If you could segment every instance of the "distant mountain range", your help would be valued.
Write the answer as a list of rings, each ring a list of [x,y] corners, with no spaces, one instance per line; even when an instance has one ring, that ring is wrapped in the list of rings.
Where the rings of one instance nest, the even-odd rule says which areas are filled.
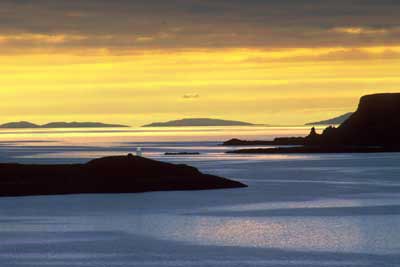
[[[40,125],[25,121],[20,121],[22,122],[12,122],[0,125],[0,128],[12,128],[17,129],[38,128],[99,128],[120,127],[128,127],[130,126],[115,124],[108,124],[96,122],[53,122],[42,125]]]
[[[182,127],[209,126],[251,126],[256,125],[251,123],[239,121],[225,120],[218,119],[202,118],[189,118],[191,119],[186,119],[176,120],[165,122],[157,122],[142,126],[143,127]]]
[[[340,116],[325,120],[316,122],[307,123],[306,125],[337,125],[342,123],[348,119],[353,113],[354,112],[351,112],[344,114]]]

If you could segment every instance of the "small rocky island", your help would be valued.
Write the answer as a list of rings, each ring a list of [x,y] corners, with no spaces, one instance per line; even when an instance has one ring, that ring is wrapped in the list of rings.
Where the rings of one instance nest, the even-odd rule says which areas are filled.
[[[247,186],[239,182],[212,175],[204,174],[195,168],[185,165],[170,164],[132,155],[108,157],[93,160],[85,164],[57,165],[34,165],[12,164],[0,164],[0,196],[56,195],[63,194],[104,193],[131,193],[155,191],[196,190],[238,188]]]
[[[261,153],[265,154],[278,153],[365,153],[388,152],[400,152],[400,93],[385,94],[378,94],[363,96],[360,101],[357,111],[354,113],[337,128],[331,126],[325,129],[322,134],[318,134],[313,127],[311,132],[307,137],[277,139],[271,141],[270,145],[297,145],[292,147],[280,147],[260,149],[245,149],[230,151],[227,153]],[[231,140],[225,143],[248,144],[252,142],[238,140],[234,141]],[[258,146],[257,140],[254,144]]]

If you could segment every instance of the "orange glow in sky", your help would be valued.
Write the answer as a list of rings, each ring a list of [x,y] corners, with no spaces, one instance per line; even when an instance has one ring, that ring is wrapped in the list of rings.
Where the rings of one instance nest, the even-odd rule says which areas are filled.
[[[400,29],[397,25],[397,7],[371,4],[362,8],[347,2],[306,5],[299,1],[290,5],[282,1],[199,1],[191,0],[179,3],[155,0],[152,4],[121,1],[103,1],[72,2],[62,1],[42,1],[40,5],[29,1],[15,3],[9,0],[1,3],[2,16],[10,22],[0,27],[0,122],[27,120],[37,123],[53,121],[98,121],[138,126],[152,122],[193,117],[206,117],[247,121],[257,123],[280,125],[298,125],[317,120],[325,119],[354,110],[360,96],[370,93],[399,91],[400,47]],[[315,11],[325,12],[325,16],[310,15],[310,7]],[[343,9],[356,15],[343,17],[339,11]]]

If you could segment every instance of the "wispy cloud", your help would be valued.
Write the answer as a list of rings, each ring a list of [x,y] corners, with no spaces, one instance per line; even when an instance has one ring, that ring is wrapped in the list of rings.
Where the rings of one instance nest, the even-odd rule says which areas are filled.
[[[334,32],[346,34],[355,35],[373,35],[386,34],[386,33],[390,32],[390,30],[382,28],[374,28],[356,27],[337,27],[333,29]]]
[[[89,37],[81,35],[54,34],[42,34],[22,33],[24,34],[10,35],[12,34],[6,35],[0,35],[0,43],[27,43],[34,43],[55,44],[61,44],[69,42],[87,40]]]
[[[200,98],[200,95],[196,93],[189,93],[182,96],[184,97],[182,98],[190,100],[192,99],[196,99]]]

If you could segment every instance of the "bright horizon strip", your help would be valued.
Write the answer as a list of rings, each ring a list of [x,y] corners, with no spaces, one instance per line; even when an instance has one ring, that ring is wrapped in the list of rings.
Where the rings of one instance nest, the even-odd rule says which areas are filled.
[[[240,120],[258,123],[285,125],[297,125],[316,120],[329,118],[355,109],[360,96],[370,93],[399,91],[400,46],[375,46],[354,48],[344,47],[296,48],[265,49],[253,48],[212,49],[130,50],[116,52],[108,49],[57,49],[52,51],[40,50],[0,54],[0,98],[5,100],[0,109],[0,122],[26,120],[38,123],[53,121],[99,121],[137,126],[152,122],[192,117],[205,117]],[[186,94],[199,96],[194,98],[183,98]],[[64,39],[54,37],[53,42],[60,42]]]

